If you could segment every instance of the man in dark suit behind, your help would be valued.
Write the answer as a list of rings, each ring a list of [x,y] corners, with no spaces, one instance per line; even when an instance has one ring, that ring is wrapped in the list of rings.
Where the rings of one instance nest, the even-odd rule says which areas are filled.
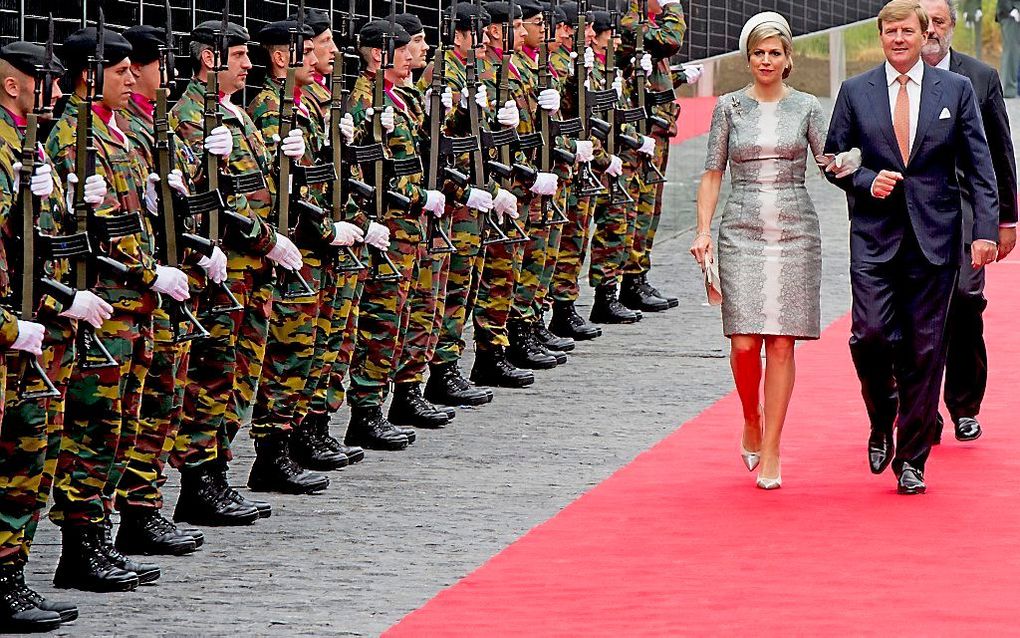
[[[892,462],[900,494],[916,494],[925,492],[923,472],[934,438],[939,390],[945,358],[944,335],[949,302],[955,284],[962,247],[962,213],[958,170],[972,184],[974,212],[971,264],[978,268],[996,259],[998,237],[998,200],[990,154],[972,85],[964,76],[925,65],[919,58],[929,19],[916,0],[891,0],[879,13],[878,25],[886,63],[844,82],[836,101],[825,147],[826,154],[861,149],[860,168],[842,179],[827,171],[828,178],[847,192],[851,221],[850,237],[852,304],[851,350],[872,427],[868,444],[871,469],[877,475]],[[898,427],[894,454],[893,423]]]
[[[926,42],[922,48],[922,59],[931,66],[949,70],[969,78],[974,88],[991,154],[998,188],[999,204],[999,237],[998,260],[1004,259],[1015,246],[1017,214],[1017,183],[1015,159],[1008,118],[999,77],[994,68],[951,48],[956,24],[957,8],[955,0],[920,0],[930,19]],[[977,419],[987,382],[987,357],[983,334],[983,311],[988,303],[984,295],[985,270],[971,268],[969,256],[961,264],[958,282],[951,301],[947,326],[948,347],[944,391],[944,400],[954,425],[955,437],[962,441],[973,440],[981,436],[981,427]],[[969,252],[973,219],[972,193],[966,180],[960,180],[964,213],[964,251]],[[941,418],[937,438],[941,435]]]

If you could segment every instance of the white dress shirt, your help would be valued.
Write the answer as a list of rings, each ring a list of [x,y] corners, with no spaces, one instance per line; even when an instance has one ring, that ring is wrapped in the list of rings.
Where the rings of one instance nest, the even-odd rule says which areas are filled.
[[[905,74],[910,78],[906,85],[909,101],[909,147],[912,151],[915,140],[921,97],[921,89],[925,63],[919,58],[917,63]],[[887,78],[890,112],[895,117],[896,100],[900,90],[900,84],[897,79],[901,73],[894,69],[888,61],[884,64]]]

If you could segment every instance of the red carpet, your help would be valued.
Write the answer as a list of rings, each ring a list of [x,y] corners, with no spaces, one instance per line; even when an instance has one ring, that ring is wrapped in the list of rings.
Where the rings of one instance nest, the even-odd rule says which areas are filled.
[[[1020,311],[1020,264],[1006,262],[990,272],[987,326],[992,381],[982,419],[987,433],[977,442],[963,445],[951,438],[935,451],[928,468],[929,494],[915,497],[896,496],[891,472],[874,478],[866,468],[866,418],[847,350],[848,320],[842,319],[798,352],[799,381],[784,436],[784,489],[769,493],[755,489],[738,456],[738,401],[730,394],[604,482],[392,628],[387,636],[602,636],[743,634],[773,636],[806,635],[1020,635],[1016,617],[1020,551],[1020,457],[1010,401],[1012,381],[1020,377],[1020,343],[1013,320]]]
[[[677,122],[678,129],[677,133],[671,140],[671,144],[677,144],[692,138],[705,134],[709,131],[713,112],[717,99],[716,97],[696,97],[694,98],[682,98],[678,100],[681,106],[681,114]]]

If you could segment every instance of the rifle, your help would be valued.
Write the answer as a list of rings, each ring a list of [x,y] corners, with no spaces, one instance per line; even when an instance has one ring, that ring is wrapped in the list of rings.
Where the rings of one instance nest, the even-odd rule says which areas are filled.
[[[639,0],[638,19],[635,49],[635,76],[637,99],[637,104],[643,116],[637,123],[638,132],[642,135],[647,135],[647,122],[654,119],[653,124],[661,127],[664,122],[666,130],[670,125],[660,118],[652,116],[646,105],[646,77],[644,72],[639,66],[640,60],[644,53],[644,42],[648,19],[647,14],[647,0]],[[666,182],[665,177],[655,164],[653,157],[645,156],[642,161],[644,170],[640,177],[644,185],[654,185]]]
[[[553,168],[553,152],[560,151],[559,155],[565,154],[569,156],[564,158],[567,164],[573,164],[574,156],[561,149],[554,149],[554,140],[561,134],[575,134],[579,131],[580,121],[567,121],[554,119],[546,109],[539,109],[539,130],[546,138],[540,152],[540,169],[545,172],[551,172]],[[555,14],[553,4],[549,3],[549,10],[544,12],[544,34],[539,46],[538,57],[538,91],[553,88],[549,64],[549,43],[555,40]],[[540,222],[543,226],[561,225],[569,221],[563,210],[552,196],[540,196],[541,213]],[[564,125],[569,123],[572,127],[566,130]]]
[[[76,288],[84,291],[95,278],[94,265],[101,265],[113,272],[123,272],[127,269],[121,264],[107,257],[94,253],[91,246],[90,239],[95,221],[91,205],[85,201],[85,181],[96,172],[97,150],[95,143],[93,120],[93,105],[102,99],[105,51],[105,20],[103,0],[97,0],[97,45],[94,55],[89,57],[86,64],[85,96],[77,116],[75,172],[78,179],[74,200],[75,222],[73,232],[61,242],[55,242],[51,249],[54,257],[64,256],[73,258],[72,266],[76,279]],[[79,366],[83,369],[95,369],[120,366],[89,324],[81,323],[78,327],[76,335],[76,348]]]
[[[54,30],[52,9],[48,17],[48,36],[43,66],[38,67],[35,75],[34,108],[26,117],[26,126],[20,156],[20,190],[17,194],[22,223],[20,239],[22,246],[21,252],[20,319],[28,321],[34,320],[37,301],[35,286],[37,280],[46,293],[67,305],[73,302],[74,290],[48,277],[42,271],[36,251],[38,229],[35,225],[35,198],[31,191],[31,179],[35,169],[39,123],[39,118],[50,110],[54,77],[52,69]],[[35,354],[24,352],[20,356],[20,366],[18,396],[23,400],[60,397],[60,392],[49,378]],[[30,389],[41,383],[42,389]]]
[[[591,133],[591,112],[588,102],[588,70],[584,63],[584,53],[587,46],[586,39],[587,15],[587,0],[578,0],[577,18],[578,22],[575,28],[575,77],[578,83],[577,110],[582,127],[577,138],[585,141],[590,139]],[[579,198],[601,195],[606,192],[604,187],[599,179],[594,173],[589,162],[579,167],[578,175],[575,181]]]
[[[289,46],[290,59],[280,98],[280,119],[278,136],[282,142],[296,125],[297,109],[294,93],[296,86],[296,71],[303,66],[305,37],[304,32],[304,0],[300,0],[296,25],[290,29],[291,35]],[[292,234],[290,222],[291,182],[291,169],[293,161],[278,148],[277,153],[277,224],[279,232],[288,236]],[[280,278],[281,297],[285,299],[294,299],[315,295],[317,291],[312,288],[299,271],[283,269]],[[289,275],[297,286],[295,291],[289,283],[283,282]]]
[[[171,89],[175,81],[174,45],[171,13],[169,0],[165,0],[166,22],[166,45],[160,48],[159,64],[160,72],[160,85],[157,90],[154,117],[154,145],[157,173],[160,177],[159,188],[159,214],[163,221],[160,247],[162,263],[175,268],[179,266],[184,245],[188,244],[211,255],[213,245],[195,235],[183,232],[178,227],[178,215],[180,208],[174,205],[174,192],[170,187],[168,177],[172,169],[174,153],[169,127],[168,104]],[[178,343],[209,336],[209,333],[194,315],[187,303],[163,297],[161,301],[167,305],[167,312],[170,319],[173,343]],[[190,327],[182,330],[182,324],[186,324]]]

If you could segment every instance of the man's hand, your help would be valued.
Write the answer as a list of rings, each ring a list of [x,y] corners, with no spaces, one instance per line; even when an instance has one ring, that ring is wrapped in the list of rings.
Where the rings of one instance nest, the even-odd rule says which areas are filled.
[[[349,145],[353,144],[355,133],[353,118],[350,113],[345,113],[339,122],[338,127],[344,139],[345,143]]]
[[[388,250],[390,238],[389,228],[376,222],[371,222],[365,234],[365,243],[379,250]]]
[[[187,275],[177,268],[160,265],[156,265],[156,270],[157,276],[151,287],[156,292],[167,295],[178,302],[183,301],[189,298],[190,294]]]
[[[998,248],[997,244],[991,241],[978,239],[973,241],[971,245],[972,267],[976,270],[995,261],[997,256]]]
[[[468,192],[468,198],[466,204],[467,207],[480,212],[489,212],[493,206],[493,197],[489,192],[482,188],[470,188]]]
[[[436,218],[441,217],[444,211],[446,202],[445,194],[437,190],[425,190],[426,196],[423,206],[423,209],[432,213]]]
[[[199,261],[199,266],[203,268],[210,280],[217,284],[219,284],[226,280],[227,274],[227,259],[225,254],[219,246],[215,246],[211,255],[207,257],[203,256]]]
[[[888,197],[895,188],[897,183],[903,180],[903,174],[894,171],[882,170],[878,174],[871,186],[871,193],[874,198],[879,199],[884,199]]]
[[[583,61],[583,65],[589,70],[593,70],[595,63],[595,55],[594,50],[590,47],[586,47],[584,53]]]
[[[364,240],[364,235],[362,229],[355,225],[347,222],[340,221],[333,224],[334,230],[334,238],[331,243],[332,246],[351,246]]]
[[[999,232],[999,236],[998,251],[996,261],[1000,261],[1004,259],[1011,253],[1015,246],[1017,237],[1016,227],[1000,227]]]
[[[60,313],[60,316],[86,321],[95,328],[100,328],[103,322],[111,317],[113,310],[112,306],[89,290],[76,291],[71,305]]]
[[[589,163],[594,157],[594,149],[593,142],[589,140],[575,140],[575,158],[578,163]]]
[[[42,346],[45,333],[45,327],[41,324],[36,322],[17,320],[18,331],[18,335],[13,343],[10,347],[10,350],[25,352],[38,356],[42,355]]]
[[[209,134],[204,140],[204,148],[211,154],[221,157],[225,157],[231,154],[233,147],[233,139],[230,130],[225,126],[221,125],[212,129]]]
[[[303,265],[303,258],[299,250],[288,237],[276,232],[276,243],[266,256],[271,261],[288,270],[296,271],[301,269]]]

